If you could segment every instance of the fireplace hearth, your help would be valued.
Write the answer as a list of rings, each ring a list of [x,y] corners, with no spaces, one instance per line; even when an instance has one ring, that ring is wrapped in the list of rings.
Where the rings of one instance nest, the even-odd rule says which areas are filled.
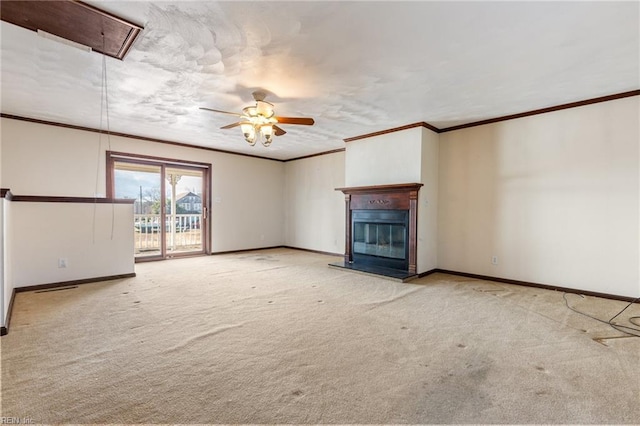
[[[417,200],[418,192],[422,184],[414,183],[409,184],[339,188],[345,195],[346,209],[345,261],[330,265],[368,273],[371,273],[401,280],[406,280],[416,275],[417,246],[416,241],[417,217]]]

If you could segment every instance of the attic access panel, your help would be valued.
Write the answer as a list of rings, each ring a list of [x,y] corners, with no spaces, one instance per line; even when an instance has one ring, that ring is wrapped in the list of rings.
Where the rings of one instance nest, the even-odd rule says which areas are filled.
[[[0,17],[2,21],[8,22],[33,31],[40,30],[89,47],[93,50],[118,59],[123,59],[137,36],[143,28],[118,17],[78,1],[71,0],[51,1],[21,1],[3,0],[0,5]],[[104,42],[101,34],[104,33]]]

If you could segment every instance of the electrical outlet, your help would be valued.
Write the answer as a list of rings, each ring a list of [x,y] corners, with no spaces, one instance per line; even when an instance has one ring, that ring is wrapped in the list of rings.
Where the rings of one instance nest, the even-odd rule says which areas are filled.
[[[496,256],[492,256],[491,261],[492,264],[494,265],[498,265],[498,257]]]
[[[68,263],[67,259],[65,258],[59,258],[58,263],[58,268],[66,268]]]

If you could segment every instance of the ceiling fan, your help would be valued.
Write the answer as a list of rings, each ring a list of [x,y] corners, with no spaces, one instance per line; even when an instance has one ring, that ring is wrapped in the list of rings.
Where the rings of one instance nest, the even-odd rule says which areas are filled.
[[[287,117],[275,116],[274,105],[265,101],[266,94],[260,91],[256,91],[252,93],[256,102],[255,106],[248,106],[242,109],[242,113],[237,113],[208,108],[200,107],[200,109],[215,112],[233,115],[240,117],[240,121],[221,127],[221,129],[229,129],[235,127],[240,126],[246,141],[253,146],[259,139],[265,147],[270,145],[273,139],[273,135],[278,136],[284,135],[287,132],[277,125],[278,124],[314,125],[314,119],[302,117]]]

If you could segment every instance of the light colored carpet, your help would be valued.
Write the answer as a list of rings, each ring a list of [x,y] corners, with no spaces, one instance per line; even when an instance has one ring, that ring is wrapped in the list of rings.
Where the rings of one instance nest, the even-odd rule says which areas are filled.
[[[1,339],[2,371],[2,416],[27,417],[38,423],[580,423],[637,423],[640,419],[640,338],[614,338],[623,334],[565,308],[562,293],[437,274],[404,284],[326,267],[337,258],[285,248],[136,265],[137,278],[83,285],[74,289],[17,295],[9,334]],[[622,302],[569,294],[568,299],[575,307],[607,319],[627,305]],[[640,314],[640,306],[634,305],[619,319]]]

